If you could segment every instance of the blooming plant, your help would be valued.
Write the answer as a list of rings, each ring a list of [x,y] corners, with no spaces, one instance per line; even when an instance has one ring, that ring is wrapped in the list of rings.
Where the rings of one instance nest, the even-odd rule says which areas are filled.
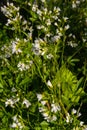
[[[0,102],[0,119],[1,117],[0,128],[2,130],[12,129],[17,130],[72,130],[87,130],[87,122],[81,117],[83,116],[81,112],[83,103],[87,102],[86,98],[87,94],[86,92],[87,70],[87,59],[86,55],[87,43],[87,11],[86,7],[87,1],[85,0],[74,0],[70,1],[66,0],[29,0],[13,0],[11,3],[7,1],[6,5],[1,6],[1,10],[4,15],[7,19],[6,24],[2,26],[3,30],[2,29],[0,33],[0,82],[0,93],[1,97]],[[85,54],[82,53],[84,50]]]

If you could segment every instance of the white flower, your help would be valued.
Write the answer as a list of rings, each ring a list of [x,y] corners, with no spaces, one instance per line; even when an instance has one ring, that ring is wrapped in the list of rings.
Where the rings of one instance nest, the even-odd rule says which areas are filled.
[[[27,109],[30,105],[31,107],[31,103],[26,99],[24,99],[22,104],[27,106],[26,107]]]
[[[11,90],[12,92],[16,92],[17,91],[16,88],[13,87]]]
[[[54,7],[54,12],[58,13],[59,12],[61,11],[59,7]]]
[[[58,16],[53,16],[51,17],[55,20],[58,20]],[[58,27],[58,24],[57,25]]]
[[[18,121],[17,115],[16,115],[12,117],[13,121],[17,123]]]
[[[85,38],[81,39],[84,41],[82,42],[86,42],[86,39]]]
[[[1,6],[1,10],[5,15],[6,11],[7,13],[6,6],[2,7]]]
[[[71,33],[70,32],[69,37],[72,37],[73,34]]]
[[[41,25],[37,25],[37,29],[42,29],[42,26]]]
[[[44,3],[45,1],[46,0],[42,0],[40,1]]]
[[[69,123],[70,121],[70,117],[69,112],[66,117],[66,122]]]
[[[50,39],[54,42],[56,42],[60,39],[60,35],[55,35],[55,36]]]
[[[72,47],[77,47],[78,44],[73,42],[74,41],[70,41],[69,40],[68,45]]]
[[[50,115],[46,112],[45,112],[41,114],[45,117],[48,117]]]
[[[61,110],[61,106],[60,108],[59,104],[56,104],[52,103],[51,106],[51,112],[57,113],[56,112]]]
[[[18,115],[16,115],[12,117],[13,121],[12,125],[9,126],[12,128],[17,128],[22,129],[23,127],[23,123],[21,122],[19,122],[19,120],[17,116]],[[20,119],[20,116],[19,117]]]
[[[50,122],[50,118],[52,117],[50,117],[48,112],[43,112],[42,114],[45,120],[47,120],[47,122]]]
[[[8,106],[12,106],[10,107],[14,108],[14,105],[19,101],[19,97],[12,96],[14,97],[11,98],[6,100],[5,104],[6,108]]]
[[[78,4],[80,4],[80,0],[76,0],[76,4],[80,5]]]
[[[51,36],[51,33],[49,32],[45,36],[50,37]],[[45,29],[45,28],[44,28]],[[46,30],[45,31],[46,31]]]
[[[84,122],[82,120],[80,123],[80,126],[83,126]]]
[[[68,19],[68,17],[63,17],[64,21],[66,22]]]
[[[23,126],[19,121],[18,126],[21,130],[23,127]]]
[[[6,108],[8,106],[12,106],[10,107],[14,108],[14,103],[13,99],[7,99],[7,101],[5,103]]]
[[[76,8],[77,6],[75,2],[73,0],[72,7],[72,8]]]
[[[47,57],[47,59],[52,59],[53,57],[53,55],[52,54],[48,54]]]
[[[38,15],[41,16],[42,16],[42,14],[41,10],[38,9],[37,12]]]
[[[19,40],[17,37],[15,41],[12,41],[12,54],[15,54],[13,53],[17,54],[22,52],[22,51],[19,47],[20,42],[20,38]]]
[[[48,79],[47,84],[48,86],[52,88],[53,87],[51,81],[49,80]]]
[[[30,41],[32,38],[32,32],[28,33],[29,37]]]
[[[53,114],[51,121],[56,121],[57,119],[58,118],[54,115]]]
[[[37,25],[37,29],[44,29],[44,26],[42,25]]]
[[[46,108],[40,107],[39,108],[39,112],[45,112],[46,110]]]
[[[24,25],[28,24],[27,23],[27,21],[25,20],[21,23]]]
[[[32,9],[32,11],[36,12],[35,11],[37,10],[38,6],[35,4],[33,4]]]
[[[67,30],[71,27],[68,25],[67,25],[65,26],[65,30]]]
[[[46,9],[48,8],[43,8],[44,14],[46,15],[48,10]]]
[[[18,7],[16,7],[12,4],[14,3],[11,3],[7,2],[7,6],[5,6],[1,7],[1,10],[4,14],[6,16],[9,18],[13,18],[13,17],[14,11],[17,16],[17,12],[18,13],[20,8]]]
[[[12,128],[17,128],[18,127],[17,123],[13,122],[13,124],[9,126]]]
[[[76,114],[77,112],[78,111],[73,108],[72,110],[72,114]]]
[[[50,116],[46,117],[43,118],[48,122],[50,122],[51,118],[50,120]]]
[[[51,23],[50,19],[49,20],[48,18],[46,22],[47,26],[51,25]]]
[[[33,51],[35,55],[39,55],[41,53],[40,46],[40,42],[37,38],[34,42],[36,43],[33,44],[32,51]]]
[[[9,19],[8,18],[6,25],[7,26],[13,22]]]
[[[56,26],[58,26],[58,23],[56,22],[53,24]]]
[[[30,66],[25,64],[26,63],[23,63],[20,61],[17,66],[20,71],[24,71],[30,68]]]
[[[47,122],[52,122],[57,120],[57,119],[56,115],[52,115],[54,116],[49,115],[49,112],[43,112],[42,114],[45,120],[47,120]]]
[[[77,113],[77,115],[79,118],[82,114],[81,113]]]
[[[57,28],[56,30],[56,34],[61,37],[62,36],[62,32],[63,30],[64,29],[60,28],[60,32]]]
[[[48,102],[46,101],[41,101],[41,104],[44,105]]]
[[[22,71],[25,70],[25,64],[21,62],[19,62],[17,66],[21,72]]]
[[[18,98],[14,98],[14,104],[20,100],[19,96]]]
[[[38,101],[41,101],[43,96],[42,94],[36,94],[37,96]]]
[[[29,2],[26,3],[30,6],[31,6],[31,3]]]

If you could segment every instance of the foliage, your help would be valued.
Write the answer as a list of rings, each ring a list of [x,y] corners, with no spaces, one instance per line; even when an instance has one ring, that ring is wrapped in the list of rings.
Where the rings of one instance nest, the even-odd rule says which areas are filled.
[[[0,125],[1,130],[13,130],[11,129],[18,130],[34,130],[32,129],[39,130],[87,130],[87,122],[84,122],[84,120],[81,120],[83,115],[81,115],[82,104],[87,102],[87,92],[86,88],[87,80],[87,59],[86,55],[87,47],[87,11],[86,7],[87,1],[85,0],[77,1],[79,0],[70,0],[72,1],[64,0],[29,0],[14,0],[10,2],[12,3],[7,2],[6,5],[1,6],[1,10],[4,15],[7,19],[7,23],[1,23],[2,28],[4,28],[0,30],[0,90],[0,116],[1,120]]]

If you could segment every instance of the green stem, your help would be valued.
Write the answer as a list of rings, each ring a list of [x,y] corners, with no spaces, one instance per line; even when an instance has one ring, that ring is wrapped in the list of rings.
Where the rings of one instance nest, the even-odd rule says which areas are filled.
[[[64,36],[63,43],[62,54],[62,66],[64,63],[63,59],[64,53],[65,44],[66,36]],[[65,34],[64,33],[64,35],[65,35]]]

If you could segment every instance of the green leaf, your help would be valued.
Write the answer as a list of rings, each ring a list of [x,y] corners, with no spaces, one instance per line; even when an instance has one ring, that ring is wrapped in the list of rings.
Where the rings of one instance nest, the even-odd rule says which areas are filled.
[[[1,110],[0,113],[0,118],[3,117],[4,114]]]
[[[70,65],[75,66],[75,62],[79,62],[79,59],[72,59],[72,56],[70,56],[67,60],[67,61]]]
[[[7,128],[1,128],[1,130],[7,130]]]
[[[60,88],[62,91],[61,92],[62,102],[68,107],[66,108],[70,108],[72,105],[73,103],[75,106],[75,102],[77,104],[79,101],[80,97],[84,92],[82,88],[80,86],[83,80],[83,78],[82,78],[78,81],[75,75],[67,68],[65,67],[67,66],[63,66],[59,69],[61,70],[58,70],[55,80],[57,80],[54,82],[59,83],[60,83]]]
[[[3,91],[3,87],[1,83],[0,84],[0,93],[4,92]]]
[[[49,124],[45,121],[43,121],[43,123],[42,121],[40,125],[43,127],[47,127]]]
[[[41,127],[38,126],[38,127],[33,128],[36,130],[41,130]]]
[[[29,82],[29,77],[27,77],[23,80],[22,81],[19,85],[23,85]]]
[[[4,125],[7,121],[7,117],[5,115],[2,119],[2,123],[3,121]]]
[[[68,106],[69,103],[70,105],[70,102],[68,98],[69,97],[67,97],[63,95],[62,96],[62,102]]]
[[[81,77],[79,81],[77,83],[77,88],[81,87],[81,83],[83,83],[83,81],[84,77]]]
[[[33,16],[29,19],[33,22],[36,21],[37,17],[37,13],[36,15],[33,11],[30,11],[30,14]]]

